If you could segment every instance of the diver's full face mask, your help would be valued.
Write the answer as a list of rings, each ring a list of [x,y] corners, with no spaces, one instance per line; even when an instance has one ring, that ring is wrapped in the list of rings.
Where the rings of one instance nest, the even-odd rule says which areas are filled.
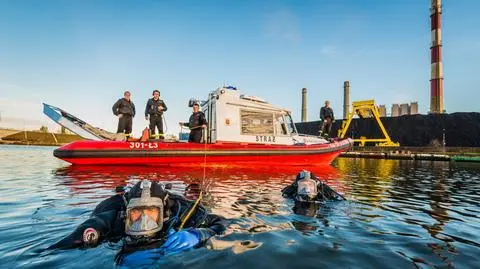
[[[156,206],[143,206],[132,208],[127,210],[126,233],[130,235],[144,235],[148,236],[153,234],[161,229],[163,225],[163,219],[162,217],[163,213],[163,209]]]
[[[150,186],[143,186],[142,193],[140,198],[132,198],[129,202],[127,206],[125,225],[125,234],[135,237],[149,237],[154,236],[157,232],[161,230],[163,226],[164,204],[162,199],[158,197],[150,197]]]
[[[297,193],[300,197],[304,197],[308,199],[308,200],[313,199],[317,196],[318,192],[317,187],[317,182],[313,179],[311,177],[311,173],[308,171],[304,170],[302,171],[301,171],[299,176],[300,180],[297,181]]]
[[[312,199],[316,197],[318,193],[317,186],[317,182],[314,180],[310,178],[304,178],[306,179],[299,180],[297,183],[297,194],[300,195],[307,197],[311,199]]]

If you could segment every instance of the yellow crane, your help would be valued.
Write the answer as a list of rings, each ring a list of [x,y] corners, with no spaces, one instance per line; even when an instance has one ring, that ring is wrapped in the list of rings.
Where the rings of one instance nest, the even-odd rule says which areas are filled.
[[[358,139],[354,139],[354,142],[359,142],[361,146],[365,146],[365,142],[371,142],[376,143],[377,146],[392,147],[397,147],[401,145],[397,142],[393,142],[387,132],[385,128],[380,119],[380,115],[377,107],[375,104],[374,100],[366,100],[364,101],[356,101],[352,103],[352,111],[348,115],[347,119],[343,121],[341,129],[339,129],[338,133],[338,137],[345,138],[347,132],[351,122],[354,116],[357,115],[361,118],[369,118],[374,117],[379,127],[385,138],[367,138],[363,136]]]

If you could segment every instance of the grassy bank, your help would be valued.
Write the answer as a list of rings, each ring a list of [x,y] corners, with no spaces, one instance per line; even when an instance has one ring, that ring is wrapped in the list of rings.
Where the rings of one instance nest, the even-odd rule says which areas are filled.
[[[61,145],[73,142],[79,140],[84,140],[85,139],[75,134],[64,134],[52,133],[36,131],[29,131],[7,130],[2,130],[1,134],[5,136],[1,136],[0,143],[3,144],[28,145],[50,145],[48,146],[57,145]]]

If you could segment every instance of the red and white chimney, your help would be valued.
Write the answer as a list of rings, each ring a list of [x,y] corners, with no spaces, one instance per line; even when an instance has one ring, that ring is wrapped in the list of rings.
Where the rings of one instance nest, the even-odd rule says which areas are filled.
[[[441,0],[431,0],[431,36],[432,40],[431,49],[431,73],[430,88],[431,92],[430,105],[430,113],[444,113],[443,100],[443,73],[441,51],[442,44],[441,35]]]

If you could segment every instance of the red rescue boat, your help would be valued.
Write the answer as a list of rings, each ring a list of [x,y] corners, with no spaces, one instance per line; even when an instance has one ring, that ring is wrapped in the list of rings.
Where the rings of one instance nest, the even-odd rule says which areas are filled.
[[[61,147],[54,151],[54,156],[68,162],[78,165],[137,165],[196,166],[205,163],[209,165],[260,165],[264,166],[293,165],[303,166],[308,165],[323,165],[331,163],[340,153],[352,147],[353,139],[329,140],[316,136],[310,136],[298,134],[289,110],[276,107],[257,97],[244,95],[240,95],[234,87],[222,87],[210,93],[207,100],[201,103],[202,109],[206,116],[208,124],[204,134],[205,143],[189,143],[178,141],[115,141],[119,136],[92,126],[70,114],[58,108],[44,104],[44,113],[56,122],[89,140],[77,141]]]
[[[333,161],[341,152],[349,149],[353,143],[351,138],[326,144],[308,145],[279,145],[236,143],[225,143],[217,142],[213,144],[204,144],[173,142],[134,142],[112,141],[77,141],[66,145],[54,151],[54,156],[72,164],[91,165],[110,165],[114,164],[131,165],[202,165],[206,160],[209,165],[223,164],[232,165],[247,165],[251,164],[272,165],[286,164],[291,165],[316,165],[327,164]]]

